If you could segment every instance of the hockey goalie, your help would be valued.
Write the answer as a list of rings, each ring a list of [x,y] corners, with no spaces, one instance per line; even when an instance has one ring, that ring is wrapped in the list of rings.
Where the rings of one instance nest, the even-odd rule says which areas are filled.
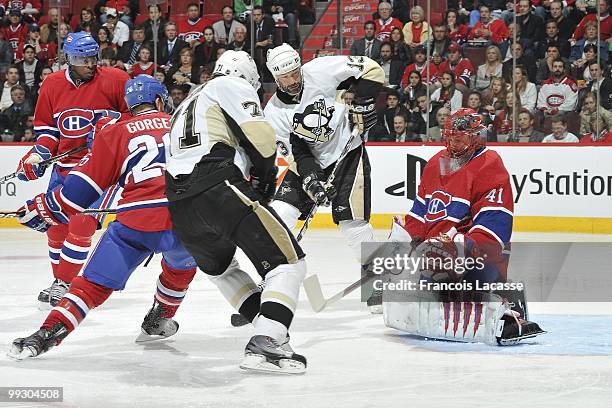
[[[509,175],[500,157],[496,152],[486,148],[487,130],[478,114],[473,109],[461,109],[447,119],[443,132],[446,148],[432,157],[423,170],[417,195],[412,208],[404,218],[395,217],[391,238],[412,242],[412,256],[424,259],[416,274],[420,290],[406,291],[404,299],[384,293],[383,314],[386,325],[414,335],[437,339],[507,345],[544,333],[536,323],[528,321],[524,292],[504,290],[506,285],[513,217],[513,197]],[[447,290],[452,284],[462,290]],[[465,267],[468,258],[473,260],[470,267]],[[502,290],[485,290],[492,287]]]

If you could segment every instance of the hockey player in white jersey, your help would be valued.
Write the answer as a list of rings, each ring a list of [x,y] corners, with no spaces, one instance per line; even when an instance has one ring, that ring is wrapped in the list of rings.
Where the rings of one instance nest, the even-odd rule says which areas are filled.
[[[288,344],[288,329],[292,321],[298,301],[299,289],[306,272],[305,255],[293,236],[268,203],[273,196],[276,184],[276,148],[274,130],[264,118],[256,91],[260,85],[256,65],[246,52],[226,51],[216,64],[212,79],[188,97],[174,114],[170,133],[166,142],[166,189],[172,221],[177,235],[187,250],[233,306],[254,323],[254,335],[246,346],[245,357],[240,366],[244,369],[285,373],[303,373],[306,368],[306,358],[293,352]],[[267,284],[261,294],[249,275],[242,271],[233,258],[237,246],[244,251]]]
[[[384,81],[384,72],[378,64],[369,58],[360,56],[333,56],[317,58],[302,66],[299,54],[290,46],[285,44],[268,51],[267,65],[279,87],[266,106],[264,113],[276,132],[279,151],[288,157],[290,166],[274,198],[272,206],[291,230],[299,219],[304,219],[314,205],[331,205],[333,219],[360,262],[368,261],[368,254],[361,254],[361,243],[375,241],[372,227],[369,222],[371,201],[370,164],[362,138],[376,122],[375,102]],[[337,98],[338,90],[350,88],[356,93],[351,108]],[[338,160],[340,161],[331,184],[326,183]],[[356,125],[360,136],[351,138],[352,131]]]

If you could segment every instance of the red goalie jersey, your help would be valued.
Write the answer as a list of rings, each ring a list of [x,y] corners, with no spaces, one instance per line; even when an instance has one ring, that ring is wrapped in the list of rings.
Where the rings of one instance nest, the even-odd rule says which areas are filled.
[[[124,71],[108,67],[98,67],[93,79],[77,86],[70,77],[67,69],[49,75],[43,83],[35,110],[34,119],[34,130],[37,137],[37,144],[47,147],[53,155],[58,155],[83,145],[87,143],[87,137],[98,119],[105,115],[119,118],[121,113],[129,112],[124,100],[124,86],[129,77]],[[85,150],[61,160],[57,165],[61,175],[65,175],[85,154]]]
[[[84,158],[67,176],[63,186],[53,192],[53,196],[67,216],[82,211],[97,199],[106,188],[118,183],[123,189],[118,205],[117,220],[129,227],[139,231],[152,232],[172,229],[165,193],[165,154],[162,137],[169,132],[170,116],[156,111],[146,111],[126,120],[97,130],[91,153]]]

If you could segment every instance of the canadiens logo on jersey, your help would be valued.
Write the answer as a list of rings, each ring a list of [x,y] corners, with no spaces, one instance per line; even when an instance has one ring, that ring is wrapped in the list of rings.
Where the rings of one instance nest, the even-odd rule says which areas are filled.
[[[429,222],[433,222],[442,220],[448,216],[447,208],[451,204],[452,200],[452,196],[446,192],[439,190],[437,190],[432,193],[427,206],[427,211],[425,215],[425,220]]]
[[[63,137],[70,138],[79,138],[86,137],[91,131],[95,125],[98,119],[104,116],[109,116],[117,119],[122,115],[118,112],[104,109],[97,110],[75,109],[70,109],[60,112],[55,115],[55,119],[58,130]]]
[[[334,131],[329,125],[335,110],[333,106],[327,107],[325,100],[322,98],[307,106],[303,113],[296,113],[293,118],[293,132],[311,142],[327,142]]]

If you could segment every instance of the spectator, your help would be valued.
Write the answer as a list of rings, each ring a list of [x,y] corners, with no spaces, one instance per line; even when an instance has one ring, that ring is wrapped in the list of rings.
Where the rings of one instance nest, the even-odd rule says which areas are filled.
[[[507,14],[505,9],[510,6],[506,0],[481,0],[474,2],[479,6],[474,8],[470,13],[469,24],[473,29],[480,19],[481,15],[480,7],[484,5],[489,9],[491,14],[496,18],[501,18],[505,12]],[[501,20],[504,21],[504,19]]]
[[[474,8],[479,3],[475,1],[465,0],[448,0],[447,2],[448,10],[456,10],[458,23],[465,25],[470,22],[470,15]]]
[[[16,141],[18,142],[25,143],[32,143],[34,142],[36,138],[35,137],[33,128],[26,127],[24,130],[24,133],[20,140]],[[27,119],[29,120],[29,118],[33,118],[33,116],[31,116]]]
[[[609,12],[609,6],[607,0],[598,0],[598,6],[600,14],[600,20],[599,22],[601,29],[600,39],[604,42],[608,42],[612,34],[612,19]],[[597,13],[589,13],[580,22],[576,28],[570,40],[572,43],[576,42],[586,35],[586,28],[590,23],[594,23],[596,27],[598,17]]]
[[[16,65],[19,70],[19,76],[21,79],[21,83],[26,86],[27,93],[31,94],[35,87],[40,83],[43,64],[36,59],[34,46],[25,43],[23,50],[23,60],[16,64]]]
[[[3,128],[9,129],[14,136],[14,141],[19,141],[23,137],[26,124],[29,116],[33,115],[34,110],[31,104],[26,97],[26,90],[22,85],[18,84],[12,87],[10,91],[12,105],[2,111],[2,121],[6,124]]]
[[[456,43],[451,43],[448,49],[448,59],[442,63],[439,68],[440,72],[448,71],[453,73],[455,77],[455,84],[457,89],[463,93],[468,92],[472,78],[475,74],[475,69],[471,62],[467,59],[462,57],[459,45]]]
[[[552,120],[552,133],[546,136],[542,141],[544,143],[573,143],[580,142],[578,138],[567,130],[567,119],[563,116],[555,116]]]
[[[530,0],[519,0],[518,5],[518,11],[516,21],[524,38],[528,39],[530,43],[527,48],[532,48],[534,44],[540,41],[544,35],[544,22],[541,18],[534,14],[531,10]]]
[[[106,22],[104,25],[108,27],[113,34],[112,42],[116,44],[120,47],[124,44],[123,43],[128,41],[130,37],[130,31],[129,27],[124,21],[118,20],[117,11],[112,8],[106,8]]]
[[[535,55],[536,59],[540,60],[546,57],[546,53],[549,45],[554,45],[558,47],[560,55],[565,58],[569,58],[571,49],[568,40],[560,36],[557,22],[553,20],[546,21],[546,36],[540,41],[539,41],[535,50]]]
[[[388,2],[392,7],[392,12],[391,16],[399,20],[402,24],[402,25],[406,23],[410,20],[408,0],[379,0],[379,4],[383,2]],[[373,14],[373,18],[376,19],[380,18],[380,14],[378,11]]]
[[[14,65],[8,68],[6,75],[6,78],[0,91],[0,111],[4,111],[4,110],[9,108],[13,103],[11,95],[11,89],[15,86],[20,82],[19,69]]]
[[[522,143],[526,142],[533,143],[541,143],[545,136],[542,132],[535,130],[534,126],[535,118],[532,112],[524,108],[519,111],[517,119],[517,137],[511,137],[509,141]]]
[[[570,68],[570,64],[568,59],[560,57],[560,53],[558,45],[552,43],[548,45],[548,46],[545,58],[539,61],[538,62],[538,70],[536,76],[536,84],[540,85],[547,79],[551,76],[550,72],[552,71],[552,63],[557,59],[561,58],[564,63],[565,72],[569,72]]]
[[[503,63],[503,69],[502,74],[505,80],[510,83],[512,79],[512,71],[514,63],[514,60],[516,60],[516,65],[521,65],[526,68],[528,78],[530,82],[535,82],[536,78],[536,65],[534,60],[523,53],[523,46],[519,43],[514,43],[511,47],[513,59],[512,57]]]
[[[426,94],[417,95],[417,101],[415,109],[414,109],[409,112],[408,123],[408,131],[414,134],[421,136],[422,139],[427,138],[428,129],[427,122],[429,119],[429,128],[436,126],[435,117],[437,111],[433,106],[433,105],[428,99]]]
[[[187,43],[178,37],[177,26],[175,22],[167,22],[164,28],[164,38],[158,46],[158,50],[157,63],[167,71],[168,70],[179,63],[179,54],[182,49],[189,47]]]
[[[378,6],[378,10],[379,18],[375,20],[376,29],[375,33],[376,37],[379,41],[387,41],[393,28],[398,28],[402,29],[404,25],[400,20],[391,16],[392,12],[392,7],[390,3],[386,1],[381,1]],[[404,32],[404,37],[406,38],[405,30]]]
[[[430,34],[429,24],[425,21],[424,11],[422,7],[417,5],[410,10],[411,21],[405,24],[403,28],[403,32],[406,43],[413,49],[421,45],[427,44],[429,40]]]
[[[523,47],[523,53],[532,58],[535,51],[533,41],[524,37],[521,32],[521,29],[519,25],[517,25],[518,29],[516,35],[516,42],[521,44]],[[509,44],[514,42],[514,35],[515,25],[512,21],[508,26],[509,40]],[[506,53],[503,57],[504,62],[512,57],[512,51],[510,46]]]
[[[421,76],[422,82],[426,85],[428,85],[435,81],[437,77],[437,68],[431,62],[427,63],[426,58],[426,51],[424,46],[419,46],[414,50],[415,62],[407,66],[405,70],[403,75],[401,84],[404,89],[407,85],[408,79],[408,75],[413,71],[418,71]]]
[[[130,27],[132,26],[135,19],[139,12],[139,4],[138,0],[99,0],[94,7],[95,13],[100,16],[100,22],[105,23],[108,17],[110,9],[115,10],[120,17],[120,20]]]
[[[234,9],[230,6],[224,6],[222,9],[222,20],[215,22],[212,26],[214,33],[214,38],[215,42],[222,45],[226,45],[234,41],[234,34],[237,27],[241,27],[246,28],[243,24],[235,20],[234,19]]]
[[[145,43],[145,31],[143,26],[139,24],[132,32],[132,39],[123,43],[117,54],[117,57],[120,62],[120,66],[122,65],[121,62],[124,64],[133,65],[138,59],[138,54],[139,50],[143,45],[147,45],[150,52],[150,45]]]
[[[402,99],[407,105],[409,109],[414,109],[416,106],[416,100],[418,95],[427,93],[427,88],[422,79],[420,72],[416,70],[411,70],[408,74],[406,82],[402,81],[402,88],[399,95],[402,95]]]
[[[412,52],[404,40],[403,33],[401,29],[395,26],[391,31],[389,43],[393,45],[393,52],[394,58],[398,59],[406,66],[413,63]]]
[[[441,73],[440,80],[442,86],[434,91],[431,96],[431,102],[437,102],[438,106],[443,106],[449,108],[452,114],[461,108],[463,99],[462,93],[456,88],[455,81],[455,77],[454,73],[447,71]]]
[[[365,56],[375,60],[380,59],[380,49],[383,42],[375,38],[376,24],[372,21],[367,21],[364,25],[364,38],[358,39],[353,42],[350,48],[349,55],[358,56]]]
[[[529,81],[527,77],[527,71],[525,67],[521,65],[517,65],[514,72],[514,78],[515,88],[524,108],[531,112],[534,112],[537,100],[537,90],[535,84]]]
[[[382,44],[381,48],[380,57],[378,61],[379,65],[383,68],[385,75],[385,80],[383,85],[386,87],[398,88],[400,85],[405,66],[401,62],[400,60],[393,58],[393,46],[388,42]]]
[[[247,32],[246,27],[240,26],[235,29],[234,34],[234,40],[228,44],[227,49],[237,51],[244,51],[250,54],[251,50],[250,44],[247,40]]]
[[[112,37],[108,27],[103,26],[98,29],[97,35],[97,41],[99,45],[100,49],[100,59],[104,49],[109,48],[116,50],[116,44],[112,43]]]
[[[485,63],[479,66],[476,75],[475,88],[478,90],[483,90],[488,88],[491,84],[491,79],[502,76],[503,68],[502,58],[500,50],[496,45],[491,45],[487,47],[485,55]]]
[[[479,7],[480,19],[473,27],[469,34],[468,39],[483,41],[489,44],[499,45],[502,55],[505,55],[508,47],[508,38],[509,34],[508,29],[503,21],[492,16],[490,7],[484,4]]]
[[[249,18],[254,6],[262,6],[262,0],[233,0],[234,13],[236,14],[241,21],[248,21],[246,14],[248,14]]]
[[[468,34],[468,30],[467,25],[458,23],[458,11],[454,9],[449,8],[446,12],[444,21],[445,21],[448,32],[447,35],[450,40],[459,44],[463,44],[467,39]]]
[[[582,143],[591,143],[612,144],[612,133],[610,125],[605,122],[603,117],[601,116],[592,115],[590,119],[590,127],[593,131],[587,135],[582,137],[580,141]]]
[[[472,90],[468,96],[467,103],[467,107],[475,110],[478,114],[483,115],[490,117],[489,111],[483,107],[482,96],[480,92],[476,90]]]
[[[48,44],[48,63],[52,64],[56,62],[59,54],[63,54],[64,41],[66,37],[70,32],[70,28],[68,24],[62,22],[59,26],[56,35],[59,39],[59,52],[58,49],[58,42],[53,42]]]
[[[600,95],[599,100],[600,105],[607,110],[612,110],[612,79],[609,75],[604,77],[604,69],[601,68],[602,64],[600,64],[596,61],[591,61],[588,66],[591,79],[585,89],[585,92],[594,92]]]
[[[14,56],[13,50],[9,43],[4,40],[2,32],[0,30],[0,74],[5,74],[11,64],[12,64]]]
[[[378,117],[378,123],[381,127],[385,129],[386,133],[391,134],[393,127],[393,118],[397,115],[408,115],[408,111],[405,107],[400,104],[399,93],[395,90],[389,90],[387,94],[386,103],[387,107],[383,110],[379,112]]]
[[[442,141],[442,132],[441,132],[445,125],[447,119],[450,115],[450,111],[447,107],[442,107],[437,110],[436,115],[436,126],[430,128],[424,141],[429,142],[438,142]]]
[[[166,23],[165,19],[162,18],[161,13],[160,6],[156,4],[148,5],[148,10],[149,18],[142,23],[145,31],[145,42],[152,43],[154,38],[157,37],[159,43],[161,43],[164,38],[164,28]]]
[[[571,37],[574,32],[576,28],[577,22],[570,19],[565,16],[563,11],[564,7],[561,0],[553,0],[550,4],[550,19],[556,22],[559,32],[560,37],[567,40]]]
[[[546,115],[551,115],[564,114],[573,111],[576,105],[577,97],[577,87],[573,80],[568,77],[565,73],[565,68],[563,60],[559,58],[553,62],[551,76],[548,80],[544,81],[539,93],[537,101],[537,108]]]
[[[294,48],[299,48],[298,33],[298,17],[297,19],[298,12],[297,7],[298,3],[297,0],[271,0],[271,5],[269,8],[269,14],[273,16],[274,21],[284,21],[288,29],[286,42]],[[269,2],[264,0],[264,6]],[[266,6],[266,12],[268,9]]]
[[[393,117],[393,132],[390,133],[390,141],[399,143],[404,142],[422,142],[422,138],[416,134],[412,132],[408,131],[407,122],[407,118],[403,114],[399,114]]]
[[[25,22],[34,23],[36,22],[35,19],[38,14],[42,11],[42,6],[39,0],[29,0],[26,2],[19,0],[11,0],[7,1],[3,1],[0,5],[0,15],[4,16],[6,9],[15,9],[19,11],[23,16]]]
[[[211,26],[216,22],[206,18],[200,18],[200,9],[198,3],[190,3],[187,7],[187,18],[185,19],[178,20],[178,37],[188,43],[193,48],[200,43],[202,38],[205,26]]]
[[[571,49],[570,62],[574,63],[576,61],[585,58],[585,49],[587,45],[593,45],[599,49],[599,54],[602,61],[606,63],[608,62],[608,45],[603,41],[599,41],[597,33],[597,27],[596,22],[590,21],[585,24],[584,33],[584,37],[576,41]]]
[[[495,115],[496,112],[502,109],[506,101],[508,87],[505,81],[502,77],[494,77],[491,79],[490,86],[483,93],[483,99],[484,107],[488,110],[490,115]]]
[[[193,54],[194,54],[194,64],[199,67],[200,66],[205,66],[211,63],[214,63],[217,59],[217,51],[219,48],[219,44],[215,41],[215,37],[213,28],[209,26],[204,29],[203,37],[204,41],[195,47]]]
[[[17,58],[19,44],[24,44],[28,37],[28,28],[27,24],[23,23],[20,9],[11,9],[9,12],[9,24],[6,26],[0,29],[4,38],[10,45],[13,51],[14,58]]]
[[[261,75],[264,81],[268,81],[272,79],[270,74],[265,64],[267,51],[273,47],[273,38],[275,27],[274,21],[268,16],[264,16],[262,7],[255,6],[252,13],[253,17],[255,33],[255,51],[253,57],[258,67],[261,71]]]
[[[584,98],[582,109],[580,112],[580,119],[581,117],[579,134],[583,136],[594,132],[590,125],[591,117],[599,115],[603,119],[606,124],[608,129],[612,129],[612,112],[608,109],[603,108],[602,106],[597,104],[597,95],[593,92],[588,92]]]
[[[176,85],[169,87],[170,91],[170,97],[172,101],[174,109],[176,110],[182,102],[186,99],[188,92],[185,86],[181,86]]]
[[[448,30],[446,26],[442,24],[439,24],[433,27],[433,37],[430,43],[431,51],[431,55],[437,55],[446,56],[448,48],[452,41],[448,37]]]
[[[180,63],[174,66],[168,71],[167,78],[167,83],[170,85],[192,85],[198,82],[199,67],[193,63],[193,51],[189,48],[185,48],[180,51]]]
[[[44,66],[41,71],[40,73],[39,80],[32,90],[31,93],[30,99],[32,103],[32,107],[33,105],[35,108],[38,98],[38,97],[42,83],[49,74],[53,73],[52,67]]]
[[[25,45],[28,44],[34,46],[36,58],[42,62],[46,62],[48,58],[48,45],[40,41],[40,27],[35,24],[31,24],[28,29],[28,37],[25,43],[21,43],[19,46],[18,53],[19,53],[18,58],[19,60],[23,58],[23,50]]]
[[[157,68],[152,60],[151,62],[152,52],[148,45],[145,44],[140,47],[138,51],[138,56],[136,61],[128,70],[129,75],[133,78],[139,75],[144,74],[152,76],[154,72]]]
[[[75,27],[70,27],[75,31],[84,31],[84,27],[87,25],[91,28],[91,32],[96,33],[100,26],[96,19],[95,13],[92,8],[88,7],[82,7],[80,15],[80,19],[78,23]]]
[[[202,67],[199,74],[199,84],[201,85],[205,84],[212,79],[212,74],[210,70],[206,67]]]
[[[512,141],[513,128],[513,124],[515,117],[515,113],[518,117],[518,113],[520,110],[522,105],[519,95],[515,97],[511,90],[506,93],[506,98],[504,102],[503,107],[495,116],[494,123],[494,127],[497,131],[497,142],[507,142]]]
[[[55,8],[49,8],[48,13],[49,22],[41,26],[41,41],[44,43],[49,44],[57,42],[57,31],[59,22],[59,18],[60,14],[59,9]]]
[[[583,57],[575,61],[571,64],[574,79],[580,80],[591,81],[591,77],[589,69],[589,65],[594,62],[598,62],[597,47],[595,44],[589,44],[584,47],[583,53]],[[601,64],[606,64],[603,60]]]

